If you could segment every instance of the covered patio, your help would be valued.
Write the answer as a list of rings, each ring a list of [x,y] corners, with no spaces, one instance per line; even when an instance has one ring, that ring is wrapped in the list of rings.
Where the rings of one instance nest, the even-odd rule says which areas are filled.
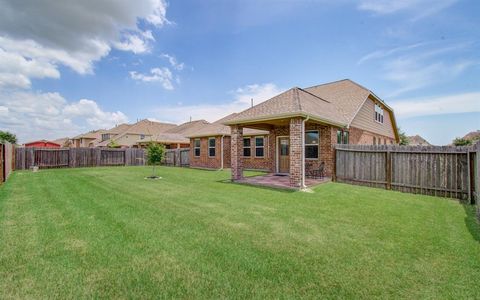
[[[256,176],[249,177],[245,177],[242,179],[236,181],[236,182],[258,186],[262,186],[275,188],[288,189],[297,189],[292,187],[290,183],[290,179],[289,175],[281,175],[272,173],[268,173],[268,174]],[[305,180],[305,188],[310,188],[320,184],[325,183],[331,181],[331,178],[327,177],[319,178],[311,178],[307,177]]]
[[[231,127],[231,159],[232,181],[240,182],[251,181],[268,185],[304,189],[313,183],[308,177],[330,177],[333,172],[334,156],[333,145],[336,144],[339,136],[343,138],[344,134],[348,135],[347,121],[343,113],[341,112],[328,101],[318,96],[299,88],[293,88],[285,92],[240,113],[223,124]],[[248,169],[253,155],[248,156],[249,153],[244,152],[245,145],[243,135],[244,128],[257,129],[267,131],[269,134],[255,140],[258,144],[252,153],[256,155],[257,149],[262,158],[266,157],[268,161],[268,171],[273,174],[287,176],[270,176],[254,179],[244,179],[243,170]]]

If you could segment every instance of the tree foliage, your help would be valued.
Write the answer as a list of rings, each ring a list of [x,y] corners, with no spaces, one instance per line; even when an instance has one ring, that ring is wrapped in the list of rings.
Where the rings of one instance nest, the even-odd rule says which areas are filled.
[[[111,139],[107,145],[108,148],[119,148],[121,147],[116,141],[112,140]]]
[[[6,141],[12,144],[16,144],[17,143],[17,139],[16,135],[7,131],[0,131],[0,142],[2,142]]]
[[[160,164],[163,159],[165,151],[165,149],[164,145],[158,144],[159,143],[150,142],[147,147],[147,160],[148,164],[153,166],[153,170],[152,177],[156,177],[155,174],[155,166]]]
[[[472,140],[470,140],[462,138],[455,138],[453,142],[454,145],[457,146],[468,146],[472,144]]]
[[[399,132],[399,136],[400,140],[399,144],[402,145],[408,145],[409,143],[408,137],[407,137],[406,133],[399,128],[398,130]]]

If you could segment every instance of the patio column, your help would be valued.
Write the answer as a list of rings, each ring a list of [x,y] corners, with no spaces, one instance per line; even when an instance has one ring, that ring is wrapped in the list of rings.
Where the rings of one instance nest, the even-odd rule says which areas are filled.
[[[240,180],[243,179],[243,128],[238,125],[232,125],[231,128],[231,177],[232,181]]]
[[[291,118],[290,121],[290,182],[290,186],[298,188],[302,188],[303,182],[303,150],[304,152],[303,143],[303,118]]]

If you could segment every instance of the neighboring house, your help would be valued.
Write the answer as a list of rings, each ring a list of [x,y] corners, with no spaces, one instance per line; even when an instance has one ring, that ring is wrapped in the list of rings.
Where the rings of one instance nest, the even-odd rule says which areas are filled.
[[[117,125],[113,128],[109,129],[102,133],[99,139],[95,140],[93,146],[95,147],[99,147],[102,142],[103,144],[101,145],[106,146],[110,140],[116,137],[120,134],[126,131],[131,127],[134,125],[124,123],[123,124]]]
[[[62,146],[60,147],[70,147],[72,146],[72,142],[70,138],[66,137],[65,138],[61,138],[54,140],[53,141],[53,142],[58,144]]]
[[[230,168],[231,145],[230,138],[230,128],[222,124],[237,115],[235,113],[213,123],[205,125],[193,133],[189,134],[190,140],[190,167],[200,168],[217,169]],[[243,161],[245,169],[258,169],[267,170],[269,169],[267,157],[268,157],[267,138],[269,132],[265,131],[245,128],[244,132],[243,143]]]
[[[393,111],[389,106],[372,92],[359,84],[347,79],[303,89],[296,87],[291,89],[255,106],[237,114],[223,123],[231,127],[231,158],[232,180],[239,180],[243,178],[244,161],[243,152],[244,141],[243,137],[245,128],[268,131],[265,146],[267,150],[268,171],[288,175],[292,187],[301,188],[305,186],[305,178],[311,172],[319,169],[324,162],[326,176],[331,176],[333,171],[334,155],[333,145],[338,143],[359,144],[391,144],[398,143],[399,137]]]
[[[413,146],[431,146],[431,144],[422,137],[420,135],[417,135],[413,136],[409,136],[407,137],[408,141],[408,145]]]
[[[83,147],[93,147],[95,141],[100,139],[102,134],[107,131],[103,129],[99,129],[101,130],[96,130],[83,134],[81,134],[72,138],[72,147],[78,148]]]
[[[44,140],[37,140],[39,141],[35,141],[29,142],[24,144],[25,147],[42,148],[60,148],[62,145],[58,143],[52,141]]]
[[[480,130],[478,130],[470,132],[463,137],[463,139],[472,141],[472,143],[474,143],[480,140]]]
[[[210,123],[205,120],[196,120],[194,121],[190,121],[171,128],[163,132],[154,135],[144,140],[137,140],[137,147],[145,147],[149,142],[153,142],[165,145],[167,149],[183,148],[187,148],[191,145],[188,136],[196,132],[204,126]]]
[[[123,148],[132,147],[138,147],[138,142],[147,141],[151,140],[154,136],[164,132],[177,126],[174,124],[157,122],[144,119],[132,125],[123,124],[124,131],[117,133],[121,130],[116,131],[114,136],[113,136],[108,139],[103,140],[95,145],[98,147],[107,147],[111,141]],[[112,134],[111,132],[105,131],[104,133]]]

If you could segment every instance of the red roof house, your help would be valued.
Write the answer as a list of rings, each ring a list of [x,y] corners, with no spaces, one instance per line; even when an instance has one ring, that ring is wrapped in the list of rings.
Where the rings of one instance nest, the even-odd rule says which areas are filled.
[[[23,144],[26,147],[45,148],[59,148],[62,146],[59,144],[51,141],[45,140],[38,140],[40,141],[35,141]]]

